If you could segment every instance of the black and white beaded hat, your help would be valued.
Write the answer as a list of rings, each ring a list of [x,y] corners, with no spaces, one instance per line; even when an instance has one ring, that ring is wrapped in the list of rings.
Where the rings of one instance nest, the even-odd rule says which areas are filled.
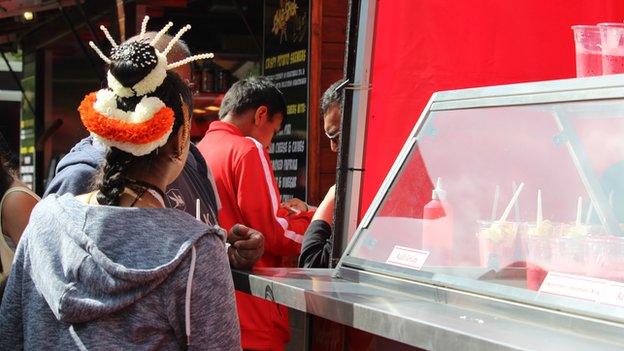
[[[139,37],[137,41],[127,41],[118,45],[104,26],[100,27],[112,46],[109,58],[92,42],[88,43],[109,67],[107,74],[107,87],[86,96],[78,109],[83,123],[93,137],[109,147],[116,147],[137,156],[142,156],[165,144],[172,130],[174,121],[172,108],[167,107],[157,96],[150,96],[164,81],[167,76],[167,71],[200,59],[214,58],[212,52],[192,56],[169,64],[166,56],[184,33],[190,29],[190,24],[182,27],[161,53],[155,46],[173,25],[170,21],[150,40],[144,38],[149,17],[147,15],[143,20]],[[132,97],[142,97],[133,111],[124,111],[117,106],[117,98],[130,98]],[[125,85],[117,78],[122,72],[118,70],[132,71],[133,80],[124,79]],[[124,66],[110,65],[114,62],[125,62]]]

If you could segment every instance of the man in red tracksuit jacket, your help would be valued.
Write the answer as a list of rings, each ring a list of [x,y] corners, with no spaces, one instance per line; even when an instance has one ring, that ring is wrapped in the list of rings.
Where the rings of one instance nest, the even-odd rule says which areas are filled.
[[[280,206],[280,196],[267,149],[274,135],[280,130],[286,107],[282,94],[267,78],[247,78],[234,84],[224,97],[219,114],[220,121],[212,122],[205,136],[197,146],[206,160],[215,180],[222,206],[218,216],[219,224],[226,229],[237,223],[241,223],[259,231],[265,235],[265,249],[264,254],[254,267],[275,267],[280,265],[282,256],[299,255],[303,236],[292,230],[287,219],[276,216]],[[287,309],[283,306],[236,291],[237,305],[241,326],[242,348],[254,350],[283,350],[290,337]]]

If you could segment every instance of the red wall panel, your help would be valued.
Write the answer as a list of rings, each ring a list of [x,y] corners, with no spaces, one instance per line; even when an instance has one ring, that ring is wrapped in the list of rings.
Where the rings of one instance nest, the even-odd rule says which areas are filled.
[[[570,25],[620,21],[624,20],[624,0],[529,0],[515,1],[491,0],[377,0],[371,82],[365,152],[361,215],[365,212],[432,93],[442,90],[574,77],[574,45]]]

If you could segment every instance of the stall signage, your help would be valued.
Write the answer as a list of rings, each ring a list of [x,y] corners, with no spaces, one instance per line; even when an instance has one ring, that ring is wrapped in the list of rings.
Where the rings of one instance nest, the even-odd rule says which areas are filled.
[[[608,280],[581,276],[555,272],[549,272],[544,281],[540,287],[539,292],[575,298],[593,302],[617,306],[624,307],[624,284]]]
[[[309,57],[309,0],[265,0],[263,73],[272,80],[283,93],[286,101],[286,113],[282,125],[282,129],[273,140],[269,150],[276,179],[283,201],[294,197],[306,200],[307,171],[308,123],[308,79]]]
[[[421,250],[400,246],[394,246],[394,247],[386,262],[386,263],[403,267],[419,270],[422,268],[426,260],[429,255],[428,251]]]
[[[21,106],[20,129],[20,177],[22,182],[26,184],[29,188],[34,189],[35,181],[35,163],[36,159],[35,138],[35,116],[29,105],[23,98]],[[35,103],[35,75],[30,75],[22,79],[22,85],[25,91],[25,94],[28,98],[33,107]]]

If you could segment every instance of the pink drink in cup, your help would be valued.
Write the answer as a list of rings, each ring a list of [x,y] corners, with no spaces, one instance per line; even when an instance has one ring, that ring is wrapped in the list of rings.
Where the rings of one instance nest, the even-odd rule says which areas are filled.
[[[620,55],[606,55],[602,57],[603,66],[604,74],[613,74],[624,73],[624,52]]]
[[[588,51],[584,50],[580,52],[577,52],[576,56],[577,62],[577,77],[597,76],[602,75],[602,56],[600,52]]]
[[[615,74],[624,73],[624,23],[601,23],[597,25],[600,31],[602,54],[602,74]]]
[[[538,227],[535,223],[527,225],[527,231],[523,238],[525,242],[526,252],[526,272],[527,288],[531,290],[537,291],[541,285],[547,274],[550,267],[551,255],[551,246],[550,242],[555,234],[557,226],[553,225],[550,221],[542,221]]]
[[[601,36],[598,26],[577,25],[572,27],[574,34],[576,58],[576,69],[577,77],[596,76],[603,74],[603,68],[601,46]]]
[[[550,249],[549,238],[533,236],[527,236],[527,242],[526,275],[526,280],[527,288],[531,290],[537,291],[541,285],[547,274],[548,265],[550,258]]]

